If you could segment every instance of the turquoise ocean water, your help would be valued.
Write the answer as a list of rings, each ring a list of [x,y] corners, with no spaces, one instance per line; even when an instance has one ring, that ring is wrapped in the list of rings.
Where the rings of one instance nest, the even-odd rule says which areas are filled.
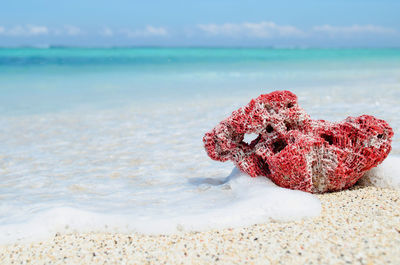
[[[207,226],[194,220],[208,219],[211,227],[229,225],[243,225],[258,222],[267,216],[281,215],[268,206],[251,220],[232,215],[236,208],[246,215],[245,204],[259,197],[244,197],[235,181],[224,180],[233,168],[232,164],[211,161],[203,151],[202,136],[231,112],[260,94],[283,89],[290,90],[298,95],[300,105],[314,118],[338,121],[350,116],[370,114],[388,121],[395,131],[392,155],[400,154],[400,138],[397,134],[400,128],[400,49],[261,49],[193,48],[111,48],[107,49],[59,48],[40,49],[24,48],[9,49],[3,48],[0,52],[0,144],[0,232],[4,241],[28,237],[33,224],[40,235],[66,228],[104,230],[104,227],[124,227],[129,231],[145,232],[170,230],[199,229]],[[294,216],[311,215],[316,211],[304,209]],[[215,214],[207,215],[211,208]],[[53,219],[49,224],[42,220]]]
[[[2,95],[0,102],[0,113],[20,114],[57,111],[82,106],[112,106],[140,101],[169,101],[173,98],[212,98],[217,96],[252,96],[275,89],[287,89],[307,91],[315,91],[323,97],[336,93],[342,93],[341,87],[354,87],[348,97],[344,97],[343,101],[350,101],[356,104],[364,99],[356,99],[359,93],[370,93],[375,96],[372,85],[377,83],[376,90],[380,90],[379,97],[395,99],[398,93],[393,87],[399,85],[400,49],[236,49],[164,48],[108,49],[51,48],[53,49],[0,49],[0,87]],[[358,88],[364,85],[364,89]]]

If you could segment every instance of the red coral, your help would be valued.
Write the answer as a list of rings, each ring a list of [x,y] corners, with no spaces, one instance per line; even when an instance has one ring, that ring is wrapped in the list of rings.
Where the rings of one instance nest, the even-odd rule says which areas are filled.
[[[224,120],[211,131],[205,134],[203,141],[208,154],[213,160],[223,161],[232,160],[238,168],[253,177],[262,175],[270,178],[273,182],[282,187],[301,190],[313,193],[341,190],[353,186],[366,171],[376,166],[386,158],[391,149],[392,128],[384,121],[368,115],[363,115],[359,117],[350,117],[339,123],[334,123],[322,120],[312,120],[309,116],[297,103],[297,96],[288,91],[276,91],[269,94],[262,95],[250,101],[248,105],[233,112],[231,116]],[[251,143],[244,143],[244,134],[259,134]]]

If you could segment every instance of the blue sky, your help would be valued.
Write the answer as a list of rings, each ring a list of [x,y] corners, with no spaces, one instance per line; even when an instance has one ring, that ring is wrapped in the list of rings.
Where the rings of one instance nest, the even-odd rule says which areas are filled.
[[[116,0],[112,1],[96,0],[75,0],[63,1],[45,0],[27,1],[20,0],[8,1],[2,0],[0,12],[0,46],[44,45],[104,46],[263,46],[343,47],[400,47],[400,1],[394,0],[346,0],[264,1],[249,0],[245,1],[225,0],[180,1],[176,0],[162,1],[140,1]]]

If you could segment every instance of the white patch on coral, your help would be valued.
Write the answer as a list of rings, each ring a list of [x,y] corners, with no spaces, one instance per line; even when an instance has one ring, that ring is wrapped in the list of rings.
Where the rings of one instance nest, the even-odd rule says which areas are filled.
[[[333,174],[330,172],[334,171],[338,164],[337,156],[334,150],[327,149],[324,145],[320,147],[316,146],[313,150],[313,152],[306,153],[307,166],[311,176],[312,176],[313,187],[316,192],[322,192],[326,191],[329,187],[329,182],[328,177]],[[342,184],[345,185],[345,183]]]

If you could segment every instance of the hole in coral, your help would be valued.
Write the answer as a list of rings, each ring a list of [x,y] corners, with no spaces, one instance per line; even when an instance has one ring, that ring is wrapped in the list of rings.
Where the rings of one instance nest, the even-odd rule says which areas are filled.
[[[291,125],[289,122],[285,121],[284,123],[287,131],[289,131],[293,129],[292,123]]]
[[[229,151],[222,151],[218,154],[221,156],[227,156],[229,153]]]
[[[243,142],[249,145],[255,140],[257,139],[259,135],[254,133],[249,133],[251,134],[245,134],[243,140]]]
[[[262,171],[264,173],[261,175],[268,176],[270,173],[269,167],[268,163],[267,163],[260,157],[258,157],[258,165]]]
[[[273,143],[273,151],[275,154],[280,152],[282,150],[287,146],[287,142],[286,141],[282,139],[279,139]]]
[[[273,128],[271,125],[268,125],[266,128],[266,132],[268,133],[272,133],[274,129]]]
[[[334,140],[333,136],[332,135],[322,134],[321,133],[321,138],[322,138],[330,144],[328,145],[332,145]]]
[[[381,139],[383,136],[383,134],[379,134],[378,133],[377,138]]]
[[[287,104],[287,108],[291,108],[295,105],[291,102],[290,102]]]

